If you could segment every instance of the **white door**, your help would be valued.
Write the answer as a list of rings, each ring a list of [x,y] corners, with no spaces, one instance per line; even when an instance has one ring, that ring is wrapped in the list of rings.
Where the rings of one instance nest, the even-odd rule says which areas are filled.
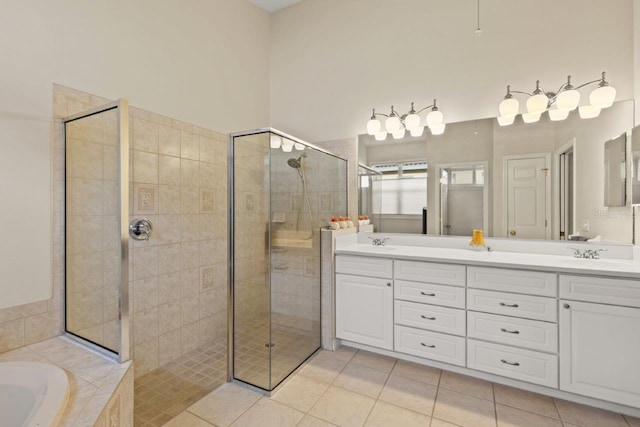
[[[545,239],[547,235],[546,230],[548,223],[546,216],[547,209],[546,202],[547,174],[548,170],[546,157],[536,157],[534,158],[512,159],[507,160],[507,192],[506,196],[507,216],[507,232],[509,237],[532,239]]]
[[[336,274],[336,334],[337,338],[355,342],[389,350],[393,350],[393,288],[392,280],[340,274]]]
[[[560,390],[631,406],[638,407],[640,400],[640,366],[638,359],[640,348],[640,309],[561,300],[560,312]]]
[[[448,170],[442,169],[441,173],[440,182],[440,218],[439,222],[440,226],[440,235],[448,235],[450,227],[449,223],[448,206],[448,196],[449,174]]]

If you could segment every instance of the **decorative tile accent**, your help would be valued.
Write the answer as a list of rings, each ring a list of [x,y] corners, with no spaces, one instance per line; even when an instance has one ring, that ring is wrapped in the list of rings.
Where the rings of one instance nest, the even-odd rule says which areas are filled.
[[[134,214],[157,214],[159,204],[158,189],[158,185],[138,184],[134,184]]]
[[[308,257],[304,257],[304,275],[310,277],[316,277],[317,275],[317,264],[319,264],[319,257],[309,256]]]
[[[320,196],[320,211],[327,212],[332,212],[332,205],[333,193],[321,193]]]
[[[215,283],[215,266],[205,266],[200,268],[201,278],[201,290],[205,290],[213,287]]]
[[[120,395],[118,394],[112,401],[110,406],[107,411],[107,427],[120,427],[121,423],[120,422]]]
[[[215,210],[215,191],[207,189],[200,189],[200,212],[205,213],[213,213]]]
[[[245,211],[247,212],[251,212],[255,211],[255,198],[254,194],[250,193],[249,193],[245,195]]]

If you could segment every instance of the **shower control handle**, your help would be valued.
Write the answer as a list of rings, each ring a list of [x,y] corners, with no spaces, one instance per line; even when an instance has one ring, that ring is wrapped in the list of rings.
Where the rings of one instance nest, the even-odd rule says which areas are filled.
[[[152,223],[148,220],[144,219],[134,219],[129,226],[129,233],[132,239],[140,241],[148,241],[153,231]]]

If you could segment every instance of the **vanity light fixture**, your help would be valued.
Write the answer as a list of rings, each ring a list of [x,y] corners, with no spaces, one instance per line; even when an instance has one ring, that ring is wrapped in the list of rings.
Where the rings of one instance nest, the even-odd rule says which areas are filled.
[[[294,148],[298,151],[301,151],[305,149],[305,145],[301,143],[298,143],[286,138],[282,138],[280,135],[270,134],[270,148],[277,149],[281,148],[283,152],[292,152]]]
[[[610,107],[615,100],[616,90],[605,80],[605,71],[600,78],[575,87],[571,83],[571,76],[567,76],[567,82],[560,87],[557,92],[546,92],[540,86],[540,80],[536,81],[536,87],[533,93],[514,91],[507,85],[507,92],[499,107],[500,115],[497,119],[500,126],[506,126],[512,124],[519,110],[519,101],[513,97],[513,93],[528,95],[526,102],[526,112],[522,114],[523,122],[528,123],[533,123],[538,121],[543,113],[548,111],[550,120],[557,121],[566,119],[570,112],[578,108],[580,117],[584,119],[596,118],[602,109]],[[597,88],[592,91],[589,97],[590,104],[578,107],[580,100],[580,94],[579,89],[595,83],[599,84]]]
[[[440,135],[445,131],[444,116],[437,106],[437,102],[434,98],[433,104],[416,111],[412,101],[410,110],[407,114],[399,115],[392,105],[390,114],[376,113],[375,108],[370,119],[367,123],[367,133],[375,137],[378,142],[386,139],[388,133],[391,133],[394,139],[403,139],[407,130],[414,137],[418,137],[422,135],[424,131],[424,125],[419,115],[424,110],[431,109],[426,118],[426,125],[430,128],[432,135]],[[383,130],[381,121],[377,117],[380,116],[386,117]]]

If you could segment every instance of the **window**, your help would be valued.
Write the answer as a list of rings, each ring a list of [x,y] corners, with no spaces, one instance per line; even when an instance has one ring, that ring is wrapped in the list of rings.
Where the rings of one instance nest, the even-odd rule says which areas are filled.
[[[379,198],[380,203],[374,203],[374,206],[380,206],[380,212],[373,213],[404,215],[420,215],[427,202],[427,162],[415,162],[384,164],[372,166],[376,171],[381,172],[382,176],[376,177],[373,187],[373,198]]]
[[[449,178],[449,186],[484,186],[484,166],[470,166],[468,167],[458,167],[450,169]]]

